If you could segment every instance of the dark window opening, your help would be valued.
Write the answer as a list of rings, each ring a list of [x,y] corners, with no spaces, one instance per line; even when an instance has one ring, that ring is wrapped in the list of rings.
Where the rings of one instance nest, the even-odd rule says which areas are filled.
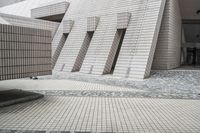
[[[64,14],[59,14],[55,15],[49,16],[38,18],[36,19],[39,19],[48,21],[57,22],[61,22],[63,20]]]
[[[200,58],[198,53],[200,49],[194,48],[187,48],[187,65],[194,65],[192,66],[196,65],[200,65],[199,62],[200,62],[199,58]]]
[[[63,71],[65,67],[65,64],[63,64],[61,70],[59,71]]]
[[[196,10],[198,11],[195,13],[199,15],[200,14],[200,10]]]
[[[118,46],[117,45],[117,50],[115,55],[114,58],[110,72],[110,74],[114,74],[113,73],[115,69],[115,68],[119,55],[122,45],[126,31],[126,29],[118,29],[116,34],[120,37],[118,39],[120,40],[115,42],[119,43],[117,44]]]
[[[60,40],[56,50],[53,57],[53,64],[52,62],[53,69],[60,55],[66,41],[69,34],[63,34]],[[62,70],[64,69],[63,67]]]
[[[90,31],[92,32],[87,32],[82,45],[77,58],[72,71],[75,72],[80,71],[82,65],[84,60],[90,44],[94,33],[94,31]]]
[[[189,20],[191,21],[184,20],[182,26],[182,39],[181,56],[181,65],[187,67],[188,65],[191,69],[192,67],[196,68],[200,66],[200,22],[195,20],[196,21]]]

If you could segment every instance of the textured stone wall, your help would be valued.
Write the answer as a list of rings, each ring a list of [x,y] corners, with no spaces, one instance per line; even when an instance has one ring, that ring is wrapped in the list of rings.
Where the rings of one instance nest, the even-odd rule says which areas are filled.
[[[181,53],[180,55],[181,49],[181,28],[182,22],[180,11],[179,2],[176,0],[167,0],[167,2],[165,8],[164,14],[158,40],[155,54],[154,58],[153,67],[152,69],[172,69],[180,66],[180,62],[181,58],[180,59]]]
[[[51,32],[46,30],[37,29],[21,27],[1,24],[0,27],[0,80],[5,80],[21,78],[36,76],[48,75],[52,73],[51,64]]]

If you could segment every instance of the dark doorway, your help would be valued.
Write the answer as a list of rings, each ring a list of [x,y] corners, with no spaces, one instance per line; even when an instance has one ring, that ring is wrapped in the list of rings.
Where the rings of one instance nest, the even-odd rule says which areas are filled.
[[[182,46],[181,48],[182,52],[182,56],[181,60],[182,62],[182,66],[190,66],[191,68],[194,67],[199,67],[200,65],[200,23],[199,21],[185,20],[184,19],[182,26]]]
[[[200,49],[196,48],[187,48],[187,65],[191,65],[195,66],[196,65],[200,65],[200,53],[199,55]]]
[[[196,48],[187,48],[187,65],[196,65]]]

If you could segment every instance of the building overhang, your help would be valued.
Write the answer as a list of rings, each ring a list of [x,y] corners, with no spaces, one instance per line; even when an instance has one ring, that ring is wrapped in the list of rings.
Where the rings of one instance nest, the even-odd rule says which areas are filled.
[[[180,8],[183,21],[184,20],[200,20],[200,0],[179,0]]]

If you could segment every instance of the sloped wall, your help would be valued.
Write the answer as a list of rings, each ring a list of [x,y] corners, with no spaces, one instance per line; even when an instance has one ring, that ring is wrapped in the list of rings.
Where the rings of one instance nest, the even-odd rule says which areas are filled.
[[[167,1],[162,22],[161,29],[160,31],[158,40],[152,69],[172,69],[180,66],[180,65],[181,57],[180,59],[181,53],[180,55],[181,49],[181,24],[182,26],[181,17],[179,3],[179,1],[175,0],[167,0]]]
[[[78,54],[81,49],[87,29],[87,17],[100,17],[99,23],[91,41],[90,46],[88,50],[82,65],[80,72],[84,73],[99,74],[97,75],[103,74],[105,68],[107,64],[107,60],[111,51],[117,29],[117,14],[120,13],[127,12],[131,13],[131,17],[119,56],[118,60],[116,64],[116,68],[113,75],[116,76],[137,79],[142,79],[149,75],[150,71],[158,35],[160,28],[160,26],[166,0],[114,0],[95,0],[91,1],[85,0],[69,0],[70,4],[69,8],[65,15],[64,20],[72,20],[75,22],[71,32],[68,37],[66,41],[58,59],[55,66],[55,70],[61,70],[62,67],[65,66],[63,71],[71,72],[77,58]],[[62,31],[63,27],[61,23],[53,41],[53,53],[58,46],[58,43],[62,37]]]
[[[52,4],[39,7],[35,8],[31,10],[31,17],[34,18],[42,18],[51,16],[53,17],[55,15],[64,14],[68,8],[69,7],[69,3],[65,1],[60,1],[62,2],[59,2]]]

